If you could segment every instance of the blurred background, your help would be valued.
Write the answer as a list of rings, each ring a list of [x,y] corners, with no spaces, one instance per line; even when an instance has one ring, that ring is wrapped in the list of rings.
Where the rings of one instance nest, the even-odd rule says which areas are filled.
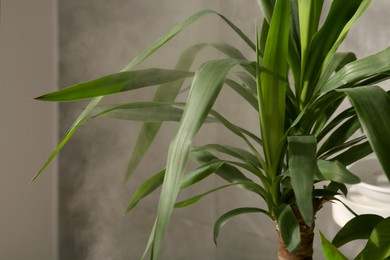
[[[124,216],[125,206],[138,185],[149,176],[163,167],[169,142],[177,124],[169,123],[162,128],[152,148],[130,181],[123,183],[126,167],[141,124],[109,119],[97,119],[82,127],[65,147],[58,158],[35,183],[29,184],[32,177],[44,162],[57,143],[87,103],[83,102],[56,104],[33,101],[34,97],[56,89],[118,71],[147,46],[185,18],[202,9],[214,9],[235,22],[249,37],[254,38],[254,24],[263,20],[256,0],[148,0],[1,0],[0,29],[0,150],[0,259],[62,260],[75,259],[139,259],[143,252],[155,217],[158,193],[152,195],[139,204],[132,213]],[[218,260],[275,259],[278,246],[274,223],[262,215],[244,215],[229,222],[221,232],[217,248],[212,242],[212,227],[217,218],[230,209],[245,206],[262,206],[263,202],[236,188],[228,188],[207,197],[192,207],[175,210],[160,259],[214,259]],[[195,43],[209,43],[225,41],[241,49],[248,59],[253,59],[252,53],[221,19],[211,15],[190,26],[137,68],[150,67],[173,68],[181,52]],[[360,58],[390,46],[389,16],[390,1],[377,0],[351,31],[342,49],[355,51]],[[217,101],[216,108],[233,121],[257,132],[257,118],[245,104],[227,89]],[[223,142],[228,144],[239,145],[233,138],[215,125],[208,125],[198,134],[197,144]],[[337,229],[331,217],[329,204],[317,216],[317,227],[331,238]],[[145,100],[152,97],[151,90],[144,90],[106,99],[106,103],[129,99]],[[222,181],[214,179],[200,184],[179,195],[183,198],[216,187]],[[207,58],[220,58],[219,53],[207,48],[196,61],[198,65]],[[318,233],[315,242],[315,259],[323,259]]]

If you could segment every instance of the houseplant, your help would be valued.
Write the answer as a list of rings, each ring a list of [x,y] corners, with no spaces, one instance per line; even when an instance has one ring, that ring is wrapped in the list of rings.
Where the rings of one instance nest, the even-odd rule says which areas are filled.
[[[193,184],[215,171],[230,183],[249,190],[261,196],[267,203],[268,209],[246,208],[230,212],[219,220],[215,230],[228,218],[243,212],[262,212],[276,220],[289,250],[294,252],[300,241],[298,223],[312,227],[313,211],[324,201],[332,198],[343,183],[357,182],[335,159],[346,165],[364,155],[353,153],[354,148],[368,154],[370,148],[364,137],[348,140],[349,136],[360,127],[353,109],[347,110],[334,120],[330,118],[344,97],[344,92],[332,91],[337,88],[369,85],[386,78],[388,71],[388,50],[358,61],[351,62],[356,58],[351,54],[333,54],[353,23],[364,11],[371,1],[352,1],[346,5],[341,1],[334,1],[328,17],[321,30],[316,33],[322,5],[321,1],[312,2],[308,1],[292,2],[290,23],[290,1],[277,1],[274,9],[274,1],[261,1],[266,19],[259,39],[254,43],[223,17],[254,51],[256,62],[246,61],[239,51],[226,44],[212,45],[217,49],[227,54],[230,59],[208,61],[196,72],[187,106],[182,118],[182,103],[173,103],[181,85],[177,82],[161,87],[156,95],[155,101],[107,106],[95,108],[101,97],[95,98],[76,122],[57,150],[61,148],[78,127],[87,119],[104,115],[146,121],[182,120],[178,134],[170,149],[171,158],[168,162],[167,171],[159,173],[143,185],[129,205],[130,210],[144,196],[160,184],[164,173],[166,180],[163,186],[163,192],[153,247],[153,256],[156,257],[179,187],[186,158],[189,153],[200,163],[199,169],[190,173],[182,186]],[[193,73],[187,71],[186,53],[177,70],[162,70],[156,69],[125,72],[109,76],[55,93],[39,97],[44,100],[63,101],[94,97],[155,84],[170,82],[187,77],[191,77]],[[229,79],[225,81],[258,111],[262,130],[262,142],[258,137],[231,123],[215,111],[209,111],[222,85],[228,72],[234,65],[241,66],[243,74],[238,74],[238,79]],[[212,145],[190,149],[189,143],[206,117],[210,121],[218,121],[245,141],[250,152],[228,147]],[[190,23],[205,15],[214,13],[210,11],[203,11],[188,19],[135,59],[125,70],[128,70],[148,56]],[[313,183],[325,178],[336,181],[322,189],[313,190]],[[362,88],[357,91],[349,90],[349,94],[368,92],[374,95],[383,95],[377,88]],[[240,161],[218,158],[212,153],[216,150],[228,154]],[[242,168],[258,177],[259,181],[254,182],[240,173]],[[192,55],[203,46],[198,45],[188,51]],[[147,129],[154,128],[156,132],[159,125],[147,123]],[[287,78],[289,67],[293,74],[290,85]],[[316,143],[321,140],[329,140],[318,148]],[[344,151],[339,157],[333,158],[337,151]],[[308,228],[309,242],[313,230]],[[178,205],[193,203],[197,198]],[[366,120],[374,117],[372,110]],[[261,143],[264,148],[264,156],[260,151]],[[146,142],[147,148],[147,142],[140,136],[139,143]],[[317,173],[317,164],[323,176]],[[286,241],[290,234],[294,239]],[[326,135],[336,129],[335,134]],[[316,198],[313,206],[312,195]],[[375,102],[380,108],[384,106]],[[182,156],[171,156],[176,153]],[[334,70],[339,71],[332,76]],[[298,27],[298,20],[302,26]],[[298,214],[298,207],[302,214]]]

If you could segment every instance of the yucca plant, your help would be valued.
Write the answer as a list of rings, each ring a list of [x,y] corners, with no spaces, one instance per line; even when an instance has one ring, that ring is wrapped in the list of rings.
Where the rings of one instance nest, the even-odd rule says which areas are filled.
[[[375,151],[385,170],[390,177],[390,163],[385,153],[390,145],[390,100],[387,93],[379,87],[373,85],[390,77],[390,48],[358,60],[352,52],[336,52],[352,26],[370,5],[371,0],[333,0],[322,25],[319,18],[323,15],[323,0],[257,0],[264,14],[261,31],[256,28],[253,41],[227,18],[216,12],[208,10],[201,11],[188,18],[146,49],[120,72],[82,83],[38,97],[39,100],[62,102],[94,98],[77,119],[46,163],[33,179],[37,178],[80,126],[93,118],[108,117],[145,122],[139,135],[126,175],[126,180],[131,176],[147,151],[164,121],[179,121],[178,128],[169,148],[166,166],[162,170],[145,180],[136,191],[129,203],[127,211],[131,211],[141,199],[162,186],[157,215],[145,254],[151,249],[151,259],[157,259],[174,208],[189,206],[208,194],[226,187],[235,186],[253,193],[266,202],[267,208],[248,207],[233,209],[217,219],[214,230],[214,238],[216,242],[220,230],[226,222],[237,215],[256,212],[267,215],[275,223],[279,238],[279,259],[312,259],[315,216],[325,202],[335,199],[336,195],[347,192],[346,185],[359,182],[358,178],[348,171],[345,166]],[[237,49],[227,43],[196,44],[184,51],[174,70],[153,68],[134,71],[135,66],[143,61],[186,27],[206,15],[217,15],[232,28],[253,51],[253,59],[248,59]],[[257,112],[260,133],[252,133],[224,117],[222,111],[213,110],[213,104],[224,86],[230,87]],[[193,145],[192,141],[203,124],[216,121],[242,141],[245,147],[235,147],[219,144]],[[101,99],[106,95],[158,85],[153,101],[131,101],[126,103],[98,106]],[[183,201],[176,202],[179,191],[204,180],[212,175],[216,175],[226,180],[227,184]],[[191,65],[196,55],[208,45],[227,57],[205,61],[195,72],[191,72]],[[176,102],[177,95],[184,90],[185,79],[193,77],[186,103]],[[342,110],[341,103],[347,96],[355,106]],[[198,164],[197,168],[188,171],[186,166],[189,159]],[[358,132],[361,127],[365,133]]]

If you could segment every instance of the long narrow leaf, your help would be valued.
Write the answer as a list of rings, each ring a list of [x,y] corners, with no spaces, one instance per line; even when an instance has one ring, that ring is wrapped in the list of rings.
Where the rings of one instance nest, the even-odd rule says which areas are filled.
[[[249,182],[243,183],[237,182],[239,183],[234,183],[225,185],[212,189],[208,191],[195,196],[185,200],[178,202],[175,204],[175,208],[180,208],[189,206],[197,202],[206,196],[210,194],[225,188],[237,185],[245,184],[247,185],[251,185],[255,184],[253,182]]]
[[[354,240],[361,239],[368,239],[373,230],[378,223],[384,219],[383,217],[376,215],[368,214],[364,214],[353,218],[348,222],[341,228],[333,239],[331,243],[337,247],[340,247],[349,242]]]
[[[324,23],[320,30],[316,33],[312,40],[307,60],[307,64],[302,81],[301,101],[305,104],[310,100],[314,91],[314,85],[319,78],[321,74],[323,64],[329,52],[332,48],[346,25],[351,19],[359,8],[360,4],[363,0],[352,0],[348,1],[340,0],[334,0]]]
[[[145,197],[154,191],[159,187],[161,186],[165,173],[165,169],[163,169],[151,177],[144,181],[136,191],[128,204],[126,209],[126,213],[130,212],[138,203],[141,199]]]
[[[145,70],[121,72],[102,77],[100,78],[75,85],[38,97],[37,100],[48,101],[69,101],[85,99],[100,96],[104,96],[145,87],[157,85],[178,80],[192,76],[193,74],[189,72],[172,70],[158,69],[147,69]]]
[[[324,85],[320,85],[316,86],[316,94],[325,93],[341,87],[347,87],[360,81],[384,73],[384,79],[388,77],[386,73],[390,73],[390,48],[386,48],[386,49],[375,54],[369,56],[350,63],[345,66],[327,81]]]
[[[260,76],[260,83],[258,87],[261,133],[263,141],[263,145],[267,163],[271,166],[276,168],[277,162],[275,162],[277,153],[277,149],[284,134],[285,102],[286,88],[287,64],[288,44],[289,40],[290,0],[277,0],[275,6],[270,24],[270,27],[264,53]]]
[[[377,259],[388,259],[390,256],[390,216],[380,222],[375,227],[372,232],[366,245],[362,252],[356,257],[356,260]]]
[[[328,241],[324,235],[320,232],[320,234],[322,242],[322,249],[324,253],[326,260],[348,260],[333,244]]]
[[[159,130],[162,124],[161,122],[146,122],[142,127],[138,137],[130,159],[126,173],[126,180],[131,176],[145,155]],[[228,44],[224,43],[215,43],[207,44],[201,43],[193,46],[184,51],[180,57],[175,69],[184,71],[188,71],[198,53],[205,47],[209,45],[231,58],[241,59],[245,60],[245,58],[239,50]],[[153,100],[159,102],[173,102],[176,98],[180,91],[184,82],[184,79],[169,83],[166,83],[170,85],[163,85],[158,87]],[[247,93],[240,87],[233,87],[237,92],[249,101],[253,103],[253,98],[249,97]]]
[[[344,165],[337,161],[331,161],[319,160],[318,159],[317,164],[319,171],[326,181],[327,180],[334,181],[336,182],[348,184],[356,184],[360,182],[360,179],[355,175],[348,171]]]
[[[371,86],[369,87],[361,87],[348,89],[344,90],[350,99],[356,111],[363,129],[387,176],[390,180],[390,162],[388,159],[388,153],[390,146],[390,139],[388,138],[390,135],[390,98],[384,90],[375,86]]]
[[[290,205],[281,204],[277,210],[277,221],[280,233],[282,237],[283,241],[287,248],[289,252],[295,252],[298,248],[301,242],[300,234],[300,230],[299,223]]]
[[[168,153],[166,172],[160,198],[157,216],[156,230],[154,238],[152,253],[152,259],[156,259],[161,247],[165,232],[167,228],[178,193],[180,187],[180,183],[190,150],[191,142],[206,118],[225,80],[227,73],[236,65],[244,63],[242,61],[234,60],[216,60],[205,63],[196,73],[191,89],[186,108],[181,121],[178,131],[171,144]]]
[[[313,208],[312,193],[314,180],[314,176],[317,170],[316,159],[316,147],[317,143],[315,138],[312,136],[288,136],[289,168],[292,185],[296,199],[297,204],[303,219],[308,226],[311,226],[313,222]]]
[[[35,175],[32,180],[33,181],[40,175],[53,160],[66,143],[67,143],[79,127],[85,123],[86,119],[89,114],[96,106],[100,101],[103,97],[100,97],[93,99],[75,121],[67,132],[59,143],[55,150],[53,151],[45,163]]]
[[[270,216],[268,212],[264,210],[259,208],[246,207],[244,208],[237,208],[230,211],[224,214],[220,217],[218,219],[215,223],[214,226],[214,230],[213,234],[214,240],[215,245],[217,245],[217,241],[220,231],[225,224],[234,217],[235,217],[242,214],[253,213],[262,213],[268,216]]]

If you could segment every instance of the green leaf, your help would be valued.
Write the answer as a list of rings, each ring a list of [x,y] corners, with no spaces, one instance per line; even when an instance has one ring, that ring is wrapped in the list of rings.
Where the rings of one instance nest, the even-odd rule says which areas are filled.
[[[78,100],[107,95],[141,88],[174,81],[193,76],[193,73],[183,71],[160,69],[144,69],[146,70],[120,72],[82,83],[78,84],[38,97],[37,99],[45,101],[69,101]]]
[[[136,65],[140,63],[156,51],[175,36],[188,26],[195,22],[206,15],[213,14],[217,15],[231,27],[252,49],[255,49],[254,45],[246,35],[235,25],[224,16],[214,11],[210,10],[202,10],[189,17],[173,28],[167,33],[160,38],[147,48],[123,69],[123,71],[127,71],[131,69]]]
[[[214,144],[209,144],[205,145],[193,148],[192,151],[215,151],[223,153],[234,157],[244,162],[246,162],[254,165],[258,167],[261,167],[258,160],[257,160],[256,156],[247,151],[243,149],[231,146],[226,145]]]
[[[317,31],[321,14],[323,4],[323,0],[311,1],[313,0],[298,0],[299,20],[300,34],[301,54],[302,58],[301,59],[302,65],[301,65],[303,72],[304,70],[311,41],[312,38]]]
[[[185,174],[182,179],[180,189],[183,189],[192,185],[202,180],[218,170],[224,163],[225,162],[217,161],[212,161],[209,163],[201,166],[196,169]]]
[[[325,93],[341,87],[347,87],[352,85],[357,84],[361,81],[371,77],[383,75],[383,79],[385,79],[389,76],[385,73],[390,73],[390,48],[386,48],[386,49],[375,54],[369,56],[350,63],[346,65],[334,75],[323,85],[318,85],[316,88],[316,94]],[[377,79],[380,81],[380,78]]]
[[[244,183],[236,182],[238,183],[233,183],[225,185],[212,189],[208,191],[195,196],[185,200],[178,202],[175,204],[175,208],[180,208],[189,206],[196,203],[197,202],[204,197],[219,190],[229,187],[244,184],[248,185],[252,185],[255,183],[251,182],[242,182]]]
[[[267,163],[271,168],[271,171],[275,171],[279,164],[277,152],[284,133],[285,107],[288,65],[287,63],[289,36],[290,12],[290,0],[277,0],[274,9],[271,20],[262,63],[260,75],[260,79],[258,79],[258,94],[260,117],[260,124],[264,150]]]
[[[245,207],[241,208],[237,208],[230,211],[224,214],[220,217],[217,220],[214,225],[214,230],[213,234],[214,240],[215,245],[217,245],[217,240],[220,232],[223,226],[230,220],[234,217],[235,217],[242,214],[253,213],[262,213],[268,216],[269,216],[269,213],[263,209],[250,207]]]
[[[338,71],[344,67],[345,65],[354,61],[357,59],[355,54],[351,52],[346,52],[348,53],[335,53],[330,61],[324,70],[317,84],[319,86],[323,86],[333,73]],[[318,88],[316,85],[316,89]]]
[[[267,204],[271,202],[271,198],[265,189],[248,178],[239,170],[233,166],[228,163],[224,163],[220,168],[216,170],[216,174],[225,180],[230,183],[244,183],[237,186],[244,189],[255,193],[263,197]],[[195,161],[199,162],[203,164],[209,162],[217,160],[221,161],[217,157],[206,151],[191,151],[191,155]],[[254,182],[250,185],[247,185],[248,182]],[[265,182],[265,185],[269,183],[269,182]],[[228,161],[223,161],[226,162]]]
[[[390,179],[390,162],[388,159],[388,153],[390,146],[390,98],[384,90],[375,86],[370,86],[368,87],[360,87],[342,90],[347,94],[355,109],[363,129],[388,178]]]
[[[356,116],[353,116],[347,120],[335,130],[334,131],[326,140],[318,151],[318,154],[321,155],[338,145],[342,144],[347,140],[359,129],[360,129],[360,123]]]
[[[337,247],[341,247],[351,241],[359,239],[368,239],[374,228],[378,223],[384,219],[383,217],[376,215],[368,214],[364,214],[353,218],[348,222],[341,228],[333,239],[332,244]]]
[[[152,122],[175,121],[180,121],[183,113],[183,109],[175,107],[171,104],[154,102],[130,102],[132,103],[108,105],[100,106],[93,110],[97,113],[93,118],[105,116],[115,118],[127,120],[137,121]]]
[[[144,157],[149,148],[158,132],[162,124],[161,122],[145,122],[142,127],[139,134],[126,170],[125,180],[128,180]],[[180,91],[184,82],[184,79],[180,80],[169,83],[159,86],[154,95],[153,101],[158,102],[173,102],[176,98]],[[175,68],[185,71],[189,70],[196,56],[207,44],[197,44],[185,50],[181,55]]]
[[[355,145],[351,147],[345,151],[337,155],[336,157],[332,158],[332,160],[334,160],[338,161],[344,165],[348,165],[365,157],[373,152],[371,147],[368,141],[365,142],[357,145]]]
[[[316,149],[317,143],[315,137],[311,136],[288,136],[289,170],[291,177],[291,181],[297,204],[303,219],[308,226],[311,226],[313,222],[313,204],[312,193],[315,173],[318,172],[316,156]]]
[[[180,187],[180,183],[190,150],[191,144],[193,139],[209,113],[213,104],[223,85],[228,72],[236,65],[245,63],[242,61],[228,59],[223,60],[215,60],[207,62],[201,66],[195,75],[191,88],[184,114],[180,123],[178,131],[171,143],[168,153],[166,172],[162,189],[158,208],[156,228],[153,245],[152,254],[152,259],[156,259],[162,243],[172,212],[178,193]]]
[[[348,170],[346,168],[344,165],[337,161],[332,161],[318,160],[317,163],[318,168],[321,174],[325,179],[325,180],[329,180],[341,183],[350,184],[355,184],[360,182],[360,180],[357,176],[353,174]]]
[[[321,231],[320,234],[322,242],[322,247],[326,260],[348,260],[333,244],[328,241]]]
[[[163,169],[143,182],[136,191],[128,204],[126,209],[126,213],[130,212],[138,203],[141,199],[145,197],[154,191],[159,187],[160,187],[163,181],[165,173],[165,169]]]
[[[301,242],[300,233],[300,229],[299,224],[292,209],[290,205],[281,204],[277,210],[277,221],[279,228],[283,241],[287,248],[289,252],[294,253],[298,248]]]
[[[323,25],[319,31],[313,37],[308,55],[306,69],[303,75],[301,96],[302,103],[306,104],[311,98],[313,94],[315,85],[321,74],[322,68],[325,65],[324,62],[347,24],[355,14],[363,0],[352,0],[348,1],[340,0],[333,0],[329,12]]]
[[[364,1],[359,1],[361,2],[358,9],[355,12],[353,16],[344,27],[340,34],[339,35],[336,42],[333,45],[332,49],[329,51],[325,60],[325,64],[327,64],[334,54],[347,35],[350,29],[356,22],[364,13],[371,4],[374,1],[370,0],[362,0]]]
[[[32,180],[33,181],[40,176],[40,175],[52,161],[59,152],[70,139],[79,127],[83,125],[86,121],[86,119],[89,114],[96,106],[100,101],[103,97],[98,97],[94,99],[93,99],[79,116],[75,121],[67,132],[61,140],[57,147],[56,148],[51,154],[45,163],[35,175]]]
[[[275,3],[276,0],[257,0],[257,1],[259,5],[262,10],[264,16],[267,22],[270,23],[273,12],[274,7]]]
[[[390,255],[390,216],[380,222],[375,227],[372,232],[366,245],[362,252],[356,257],[357,260],[372,259],[387,259]]]

